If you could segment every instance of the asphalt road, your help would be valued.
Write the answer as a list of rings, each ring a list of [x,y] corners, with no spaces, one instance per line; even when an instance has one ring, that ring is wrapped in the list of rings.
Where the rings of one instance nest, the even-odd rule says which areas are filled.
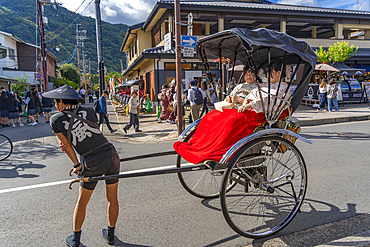
[[[65,238],[72,233],[72,215],[78,194],[78,185],[73,186],[73,190],[68,190],[69,170],[72,166],[66,155],[53,145],[23,146],[18,145],[7,160],[0,162],[0,246],[64,246]],[[205,200],[194,197],[184,190],[175,174],[122,179],[119,186],[120,214],[116,228],[116,246],[243,246],[261,242],[239,236],[228,226],[221,213],[219,199]],[[301,134],[305,137],[314,141],[312,145],[300,141],[296,143],[306,161],[308,172],[308,189],[302,211],[278,236],[283,237],[294,232],[298,232],[358,215],[369,213],[370,192],[368,148],[370,138],[350,138],[338,136],[342,132],[356,132],[370,134],[369,121],[309,127],[304,127]],[[104,182],[99,182],[89,204],[81,240],[84,246],[107,246],[100,234],[101,229],[107,226]],[[162,151],[172,150],[172,143],[150,144],[130,144],[113,141],[121,157],[124,157]],[[121,171],[133,170],[175,164],[175,155],[121,164]],[[26,189],[21,187],[40,184],[45,187]],[[301,246],[313,246],[311,242]],[[343,226],[343,231],[351,226]],[[46,183],[59,182],[53,185]]]

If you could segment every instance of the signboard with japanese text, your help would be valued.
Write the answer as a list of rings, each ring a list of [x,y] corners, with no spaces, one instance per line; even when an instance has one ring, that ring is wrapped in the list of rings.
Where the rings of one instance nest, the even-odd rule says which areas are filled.
[[[164,35],[164,51],[167,51],[172,49],[172,33],[170,32]]]

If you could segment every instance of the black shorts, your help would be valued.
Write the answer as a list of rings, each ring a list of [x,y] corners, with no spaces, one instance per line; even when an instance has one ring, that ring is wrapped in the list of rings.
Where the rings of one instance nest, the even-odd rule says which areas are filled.
[[[102,176],[115,175],[119,174],[120,170],[120,161],[119,156],[116,150],[112,144],[111,150],[99,155],[94,155],[93,161],[86,160],[86,166],[83,172],[83,177],[93,177]],[[94,190],[96,186],[97,181],[95,182],[80,182],[80,186],[88,190]],[[105,180],[107,185],[114,184],[118,182],[118,177],[113,179]]]

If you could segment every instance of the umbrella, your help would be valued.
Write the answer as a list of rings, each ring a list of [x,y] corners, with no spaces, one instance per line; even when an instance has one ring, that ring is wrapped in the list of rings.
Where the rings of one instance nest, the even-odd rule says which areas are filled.
[[[360,71],[358,71],[354,74],[357,76],[358,75],[362,75],[362,72]]]
[[[234,71],[243,71],[245,66],[246,65],[238,65],[234,67]],[[232,71],[233,68],[229,68],[228,71]]]
[[[339,72],[341,71],[327,64],[316,64],[315,66],[315,70],[327,71],[334,72]]]
[[[342,75],[347,75],[345,76],[349,75],[346,71],[345,71],[340,74]]]

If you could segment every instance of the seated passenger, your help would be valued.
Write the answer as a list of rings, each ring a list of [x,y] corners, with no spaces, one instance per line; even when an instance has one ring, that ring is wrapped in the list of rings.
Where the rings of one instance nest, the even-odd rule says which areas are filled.
[[[192,139],[188,142],[183,142],[179,141],[174,143],[174,148],[179,155],[186,160],[194,164],[200,163],[206,160],[211,160],[219,162],[224,154],[236,143],[243,138],[253,133],[256,128],[266,122],[262,107],[260,95],[262,96],[264,106],[267,112],[268,100],[268,82],[263,82],[260,86],[261,90],[261,95],[258,88],[252,90],[243,101],[241,106],[237,109],[225,109],[221,112],[216,110],[212,111],[203,117]],[[268,77],[270,77],[270,109],[274,103],[276,97],[271,95],[276,95],[282,62],[275,62],[270,65],[271,69],[271,73],[267,72]],[[288,86],[286,82],[282,82],[279,89],[278,96],[274,109],[275,112],[280,103]],[[242,101],[236,97],[232,97],[231,101],[239,103]],[[290,93],[289,89],[285,97],[289,98]],[[282,74],[282,78],[286,77]]]

